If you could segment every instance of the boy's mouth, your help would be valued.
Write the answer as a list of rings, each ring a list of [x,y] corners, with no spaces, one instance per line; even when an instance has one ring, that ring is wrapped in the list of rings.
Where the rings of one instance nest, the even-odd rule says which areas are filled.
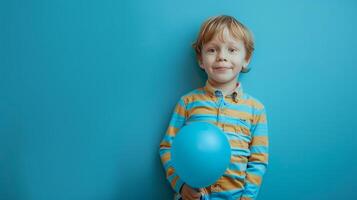
[[[219,72],[224,72],[231,69],[230,67],[213,67],[213,70]]]

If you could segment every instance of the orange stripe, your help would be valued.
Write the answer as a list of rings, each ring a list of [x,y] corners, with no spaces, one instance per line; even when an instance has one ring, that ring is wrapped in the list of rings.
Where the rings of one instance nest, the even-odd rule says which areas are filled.
[[[189,111],[189,115],[187,116],[190,116],[196,114],[206,114],[217,115],[217,109],[208,107],[196,107],[194,108]]]
[[[244,98],[240,99],[240,104],[242,104],[252,107],[256,107],[254,108],[261,109],[265,107],[260,103],[257,101],[253,99],[242,99]]]
[[[231,140],[229,141],[232,148],[239,148],[248,149],[249,145],[249,144],[241,140]]]
[[[176,136],[176,134],[179,130],[179,129],[172,126],[169,126],[166,132],[167,135],[175,137],[173,136]]]
[[[212,100],[211,97],[208,96],[204,94],[190,94],[192,95],[185,96],[185,100],[187,101],[187,105],[189,103],[191,103],[195,101],[205,101]]]
[[[233,179],[229,177],[225,176],[221,176],[221,177],[216,183],[220,189],[220,190],[224,191],[229,190],[239,189],[244,187],[244,182],[241,182],[243,181],[237,179]]]
[[[177,181],[179,177],[177,175],[171,182],[172,187],[175,188],[176,184]]]
[[[227,110],[223,111],[224,114],[230,117],[232,117],[242,119],[252,119],[252,114],[250,113],[245,112],[241,111],[239,111],[231,109],[225,109]]]
[[[246,179],[250,182],[256,185],[261,185],[262,179],[262,177],[254,174],[248,173],[247,174]]]
[[[231,156],[231,162],[234,163],[247,163],[248,162],[248,158],[247,158],[243,156]]]
[[[241,126],[237,126],[239,125],[235,126],[236,130],[237,131],[243,133],[245,135],[246,135],[250,136],[251,134],[250,130],[245,127]]]
[[[221,127],[223,126],[224,128],[222,129],[226,132],[241,133],[245,135],[249,135],[251,134],[249,129],[245,128],[247,127],[237,125],[229,124],[225,123],[227,124],[223,124]]]
[[[244,171],[236,170],[227,169],[225,173],[225,174],[229,175],[238,176],[244,176],[245,174],[245,172]]]
[[[262,115],[257,115],[253,118],[252,125],[256,125],[258,123],[266,123],[267,122],[266,115],[267,114],[260,114]]]
[[[175,110],[175,112],[179,115],[183,117],[185,117],[186,113],[186,111],[184,107],[183,107],[179,104],[177,104]]]
[[[264,153],[262,153],[256,154],[254,153],[249,157],[249,161],[252,162],[260,162],[267,163],[268,159],[268,154]]]
[[[173,173],[174,175],[175,171],[173,167],[169,167],[167,170],[167,177],[170,177]]]
[[[162,141],[160,144],[160,149],[163,148],[170,148],[171,146],[171,144],[167,141]]]
[[[251,146],[268,146],[268,137],[266,136],[256,136],[252,138]]]
[[[166,153],[161,156],[161,160],[163,164],[167,164],[165,163],[167,162],[171,159],[171,155],[170,152],[168,152]]]

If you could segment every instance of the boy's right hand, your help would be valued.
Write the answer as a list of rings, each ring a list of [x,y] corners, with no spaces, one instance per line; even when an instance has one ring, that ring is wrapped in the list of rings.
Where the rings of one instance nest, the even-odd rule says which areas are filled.
[[[198,191],[195,189],[190,187],[189,185],[185,184],[182,186],[181,193],[180,193],[183,199],[184,200],[200,200],[201,196],[201,195],[200,191]]]

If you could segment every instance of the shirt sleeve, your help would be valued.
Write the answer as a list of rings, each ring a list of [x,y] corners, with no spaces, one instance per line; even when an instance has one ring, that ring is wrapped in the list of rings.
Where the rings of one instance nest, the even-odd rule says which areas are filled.
[[[266,112],[264,107],[256,110],[251,128],[251,132],[252,138],[249,148],[251,153],[248,159],[246,174],[245,189],[242,195],[241,200],[252,200],[256,199],[262,183],[263,175],[265,174],[268,164],[268,129]]]
[[[182,98],[181,98],[179,102],[177,104],[172,115],[169,125],[165,134],[160,144],[159,154],[165,171],[166,177],[174,191],[179,194],[181,188],[183,184],[183,182],[180,178],[176,173],[174,168],[173,167],[171,159],[171,149],[172,143],[175,137],[177,132],[182,128],[185,123],[186,119],[186,107],[184,102]]]

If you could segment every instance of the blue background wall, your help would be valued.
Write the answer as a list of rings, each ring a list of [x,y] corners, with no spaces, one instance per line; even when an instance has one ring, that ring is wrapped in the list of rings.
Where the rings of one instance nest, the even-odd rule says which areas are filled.
[[[165,178],[158,154],[159,143],[166,129],[173,107],[180,96],[204,83],[206,77],[198,68],[191,45],[203,20],[212,15],[227,14],[235,16],[250,28],[255,35],[256,49],[251,65],[253,71],[240,77],[246,91],[259,99],[267,106],[270,131],[270,165],[263,184],[259,199],[264,200],[275,199],[303,200],[314,199],[357,199],[356,186],[356,121],[357,81],[355,77],[357,58],[357,2],[350,0],[311,1],[305,0],[295,1],[273,0],[269,1],[215,0],[180,1],[164,0],[141,1],[137,0],[117,1],[0,1],[0,49],[0,200],[76,200],[149,199],[171,199],[172,192]]]

